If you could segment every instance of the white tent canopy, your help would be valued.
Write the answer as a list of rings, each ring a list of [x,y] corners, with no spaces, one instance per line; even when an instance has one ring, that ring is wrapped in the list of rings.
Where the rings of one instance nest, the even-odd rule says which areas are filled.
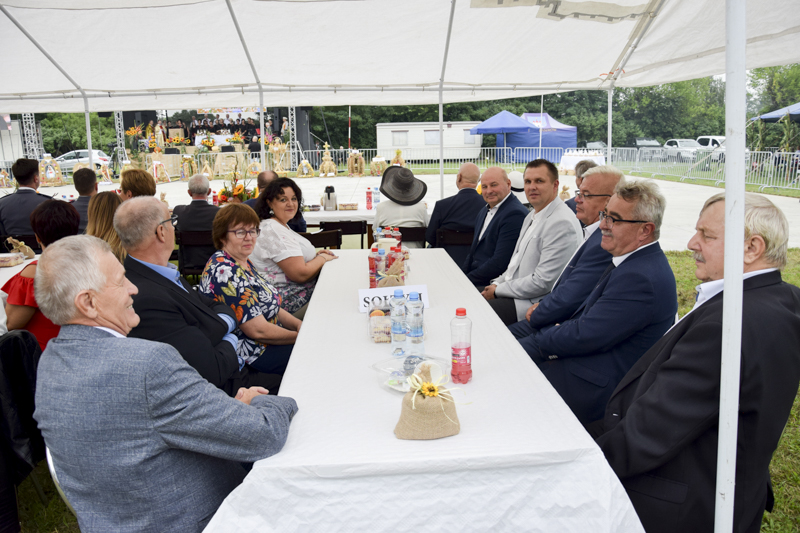
[[[438,102],[451,6],[446,0],[81,0],[0,0],[0,48],[3,54],[0,82],[0,112],[84,112],[83,89],[91,111],[194,108],[259,105],[259,78],[266,104],[283,106],[429,104]],[[452,34],[442,88],[444,102],[489,100],[570,90],[653,85],[725,73],[725,0],[629,0],[580,2],[540,0],[457,0],[453,14]],[[746,68],[792,63],[800,58],[800,13],[792,0],[748,1]],[[252,60],[252,69],[233,21],[235,15]]]

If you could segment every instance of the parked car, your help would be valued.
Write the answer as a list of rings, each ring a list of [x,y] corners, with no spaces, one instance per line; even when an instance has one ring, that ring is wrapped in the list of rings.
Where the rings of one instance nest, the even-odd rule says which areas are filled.
[[[725,158],[725,136],[700,136],[695,140],[705,149],[712,150],[709,157],[710,161],[715,162],[724,162]]]
[[[73,167],[80,162],[88,165],[89,161],[89,157],[88,150],[75,150],[62,155],[56,159],[63,173],[64,172],[72,172]],[[97,171],[103,166],[108,166],[110,161],[110,157],[100,150],[93,150],[93,163]]]
[[[679,162],[686,161],[694,161],[697,156],[697,150],[703,147],[696,141],[691,139],[671,139],[665,142],[664,148],[665,156],[669,159]]]
[[[630,147],[637,148],[639,161],[646,162],[662,160],[663,151],[659,149],[663,147],[655,138],[648,138],[640,137],[629,140],[628,145]]]
[[[640,148],[661,148],[662,145],[656,139],[652,138],[636,138],[628,142],[629,147]]]
[[[584,144],[584,148],[589,149],[605,151],[607,150],[607,144],[603,141],[589,141]]]

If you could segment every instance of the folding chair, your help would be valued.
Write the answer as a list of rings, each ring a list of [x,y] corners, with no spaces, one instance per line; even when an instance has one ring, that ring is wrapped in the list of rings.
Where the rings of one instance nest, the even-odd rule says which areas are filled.
[[[338,229],[336,230],[324,231],[320,231],[313,233],[300,233],[300,235],[308,239],[315,248],[329,248],[340,249],[342,242],[342,230]]]
[[[366,221],[342,221],[332,222],[320,221],[320,227],[321,231],[336,230],[341,230],[342,235],[361,235],[361,248],[364,249],[364,237],[367,232],[367,225]]]

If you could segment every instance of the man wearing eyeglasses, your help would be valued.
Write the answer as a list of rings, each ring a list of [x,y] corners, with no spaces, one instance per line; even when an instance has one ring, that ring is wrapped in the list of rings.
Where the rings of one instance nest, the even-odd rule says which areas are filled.
[[[240,387],[262,386],[276,393],[281,376],[261,373],[240,367],[236,352],[238,340],[232,333],[236,326],[235,316],[230,308],[198,293],[179,274],[175,266],[168,262],[174,248],[176,216],[170,216],[166,205],[153,197],[141,197],[127,201],[117,209],[114,219],[114,226],[128,254],[124,263],[127,277],[138,289],[138,294],[133,296],[134,308],[140,319],[139,325],[132,329],[129,336],[166,343],[176,348],[183,358],[206,380],[233,396]]]
[[[522,345],[582,424],[586,425],[601,418],[607,401],[616,386],[631,367],[673,324],[677,308],[677,297],[675,279],[666,257],[657,242],[666,202],[653,181],[638,180],[618,184],[604,211],[600,212],[601,247],[612,255],[612,259],[588,297],[568,319],[543,327],[520,339]]]

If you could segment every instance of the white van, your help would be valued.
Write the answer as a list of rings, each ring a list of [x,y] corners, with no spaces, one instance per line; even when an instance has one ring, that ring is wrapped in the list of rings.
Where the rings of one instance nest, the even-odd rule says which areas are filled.
[[[704,149],[713,150],[710,156],[710,160],[714,162],[724,162],[725,158],[725,136],[699,136],[696,140]]]

